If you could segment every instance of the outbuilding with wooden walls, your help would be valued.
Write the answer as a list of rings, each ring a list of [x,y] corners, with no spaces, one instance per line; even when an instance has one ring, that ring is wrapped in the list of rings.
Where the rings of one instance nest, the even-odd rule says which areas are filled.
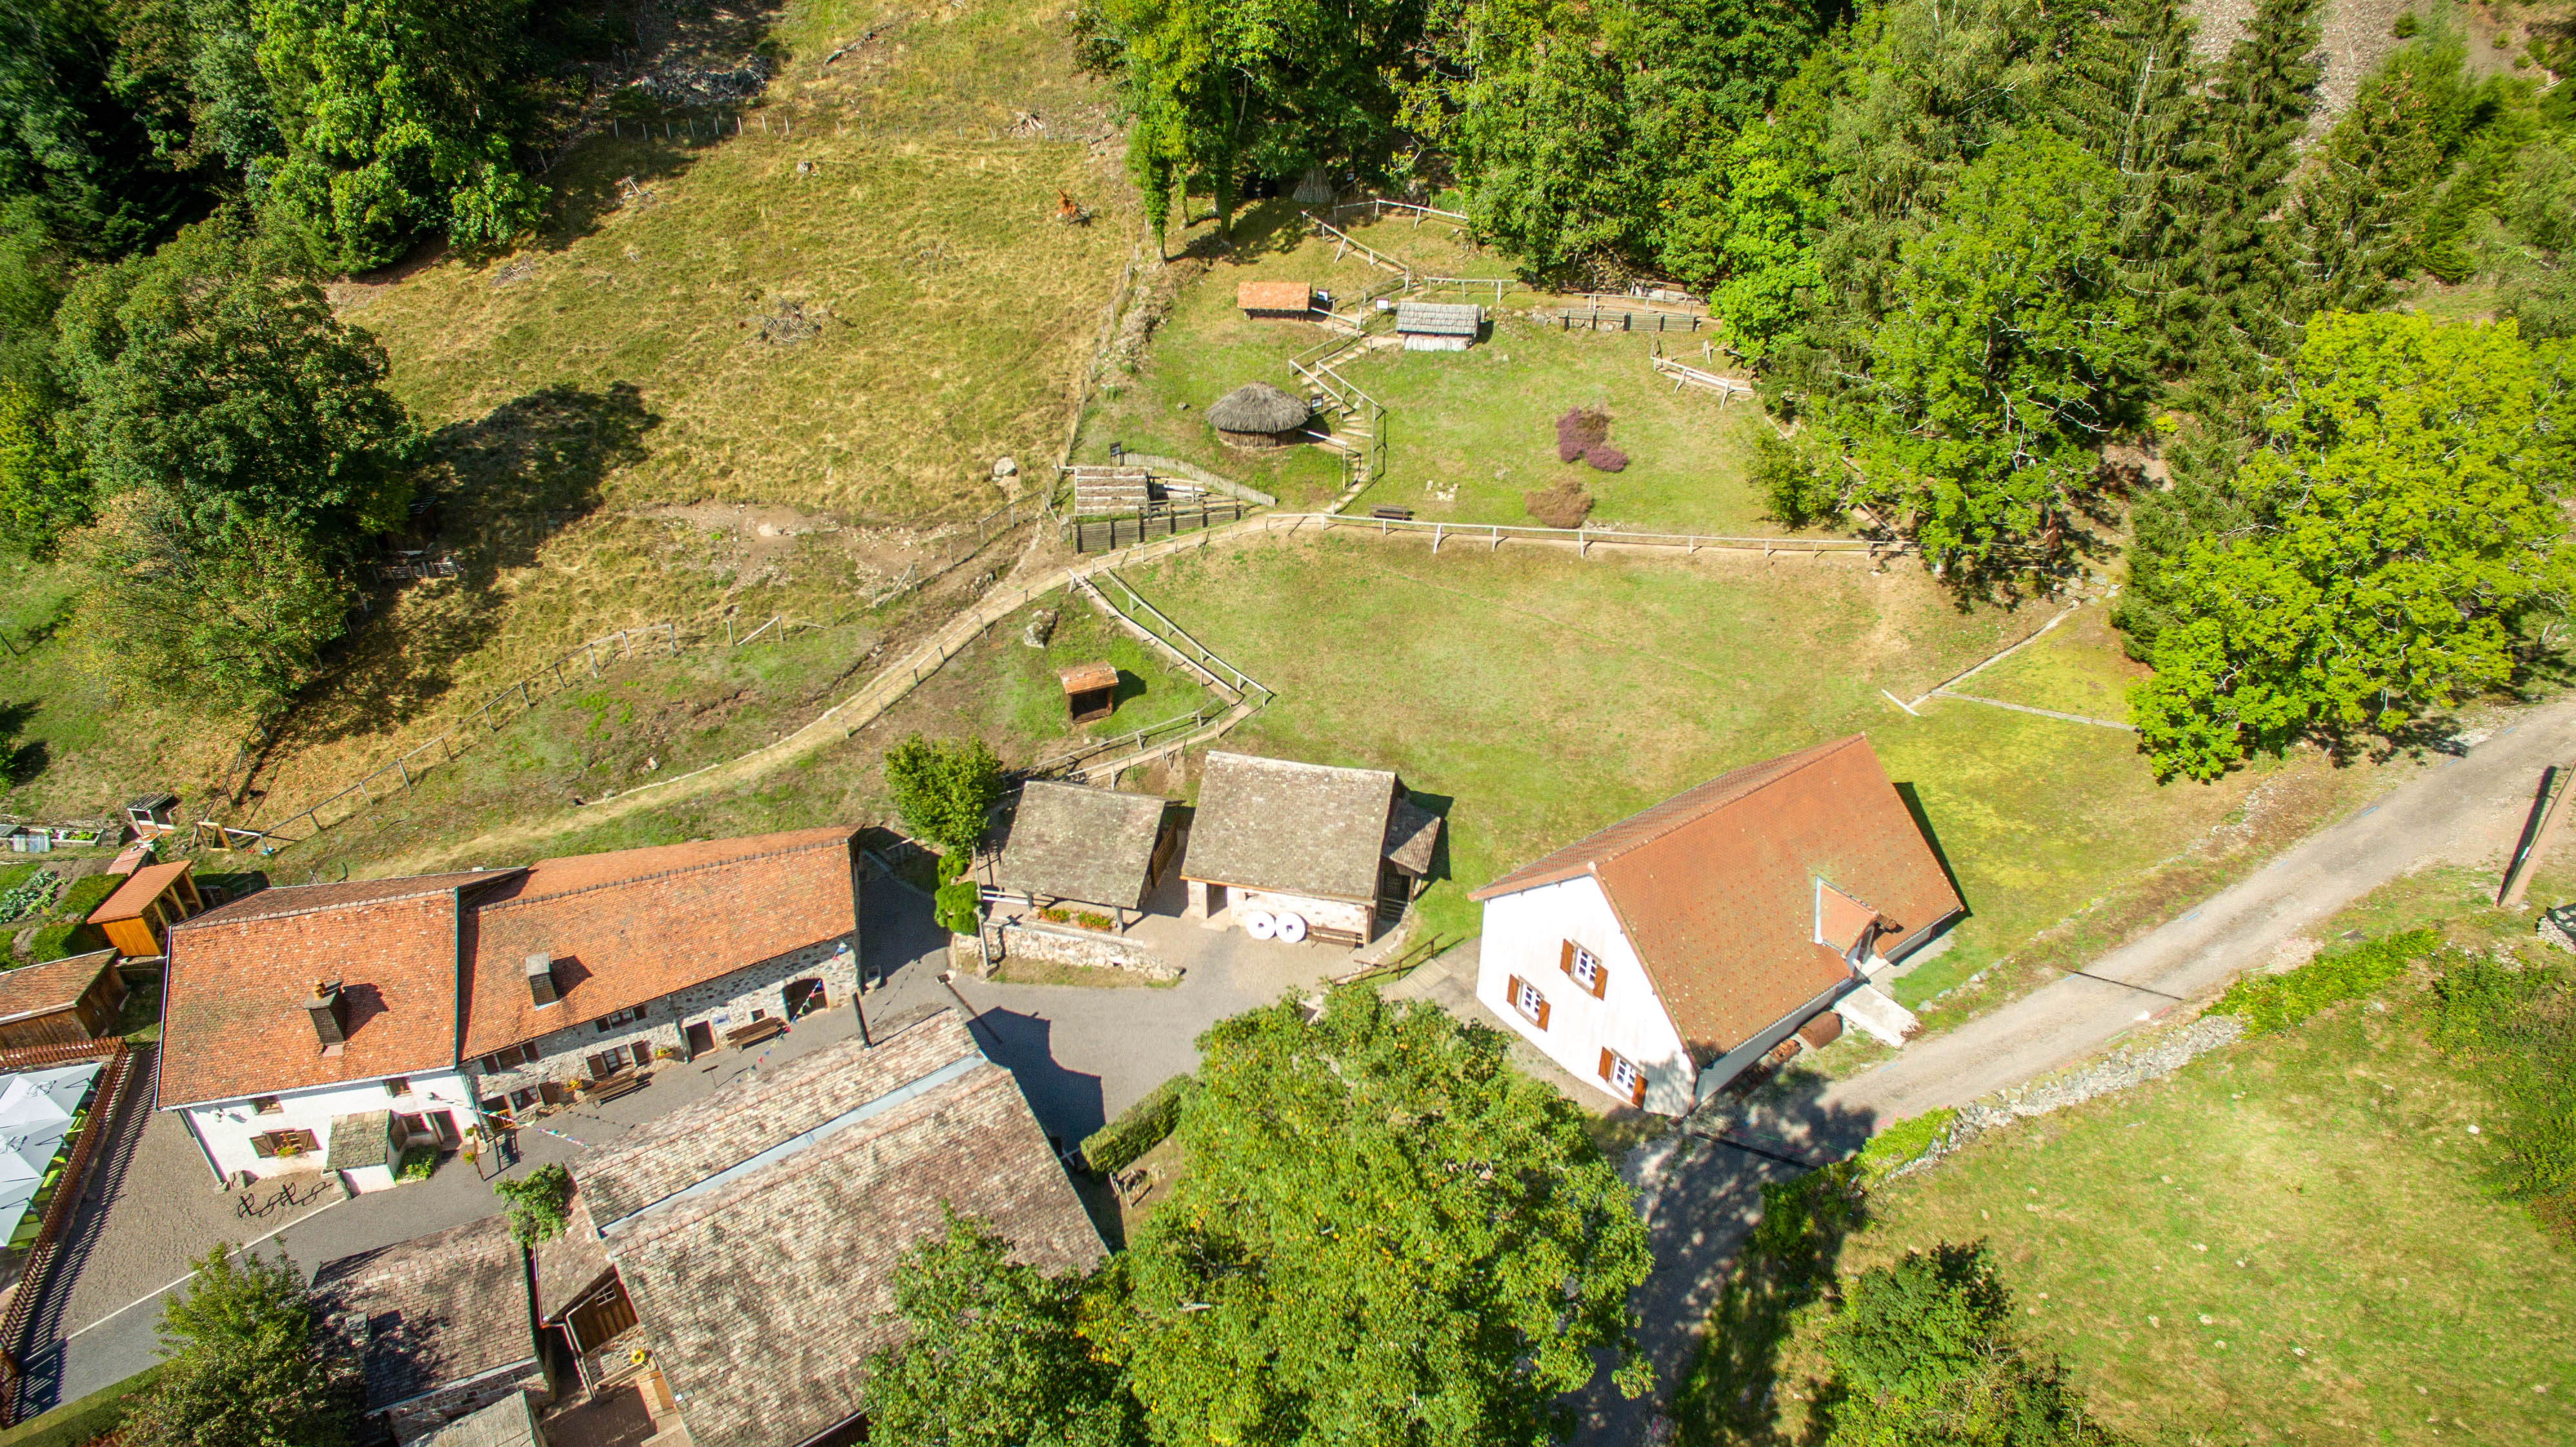
[[[193,861],[182,860],[138,869],[88,916],[88,923],[97,927],[118,951],[129,957],[144,958],[166,954],[169,927],[203,912],[206,907],[192,877]]]
[[[0,973],[0,1049],[83,1043],[113,1034],[128,990],[117,968],[117,950],[99,950]]]

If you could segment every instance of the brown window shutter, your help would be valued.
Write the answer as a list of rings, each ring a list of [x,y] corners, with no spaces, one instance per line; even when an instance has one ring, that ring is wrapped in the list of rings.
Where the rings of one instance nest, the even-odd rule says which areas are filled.
[[[1641,1107],[1646,1091],[1647,1082],[1641,1067],[1633,1070],[1634,1080],[1630,1098],[1632,1106]]]
[[[1571,977],[1577,947],[1572,940],[1568,939],[1562,942],[1560,958],[1560,970]]]
[[[1508,1008],[1518,1011],[1520,993],[1525,982],[1517,975],[1507,976],[1506,1004]]]
[[[1611,1080],[1615,1062],[1615,1056],[1609,1048],[1604,1047],[1601,1052],[1599,1064],[1599,1074],[1601,1079],[1606,1081]]]
[[[270,1135],[266,1133],[258,1133],[249,1138],[256,1157],[263,1159],[273,1158],[275,1154],[274,1144]]]
[[[1595,958],[1594,965],[1594,976],[1590,991],[1595,998],[1604,998],[1606,994],[1607,966]]]
[[[1539,1008],[1535,1023],[1537,1028],[1543,1031],[1548,1028],[1551,1005],[1543,996],[1539,1003]]]

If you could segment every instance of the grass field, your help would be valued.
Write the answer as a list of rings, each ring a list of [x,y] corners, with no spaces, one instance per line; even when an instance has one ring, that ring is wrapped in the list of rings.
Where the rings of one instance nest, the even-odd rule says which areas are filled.
[[[1910,1005],[1947,993],[1926,1024],[2001,1000],[2146,923],[2187,892],[2206,888],[2385,781],[2365,769],[2333,771],[2312,755],[2245,771],[2215,785],[2157,785],[2128,735],[1951,700],[1909,718],[1879,692],[1909,696],[2011,642],[2041,621],[2033,612],[1959,611],[1918,571],[1702,553],[1698,565],[1455,549],[1434,557],[1418,546],[1331,538],[1198,555],[1129,576],[1149,599],[1281,696],[1234,735],[1228,746],[1328,763],[1391,767],[1442,806],[1449,823],[1441,875],[1422,902],[1426,923],[1442,934],[1474,933],[1478,916],[1465,891],[1589,831],[1732,767],[1865,730],[1896,782],[1915,797],[1973,912],[1946,953],[1896,982]]]
[[[1596,498],[1592,521],[1607,526],[1744,534],[1782,533],[1747,480],[1751,440],[1764,425],[1754,408],[1695,391],[1678,394],[1650,369],[1648,335],[1565,331],[1530,319],[1530,308],[1550,299],[1516,289],[1507,292],[1487,339],[1464,354],[1378,350],[1340,365],[1340,373],[1385,405],[1388,468],[1364,503],[1410,507],[1427,519],[1528,525],[1524,495],[1575,476]],[[1290,202],[1272,200],[1253,209],[1239,224],[1236,250],[1181,270],[1147,362],[1085,421],[1083,450],[1103,462],[1114,439],[1132,451],[1177,455],[1277,494],[1287,506],[1319,505],[1343,485],[1340,463],[1316,447],[1250,455],[1224,447],[1200,419],[1208,402],[1248,380],[1301,389],[1286,360],[1330,337],[1314,323],[1246,319],[1234,303],[1238,283],[1259,280],[1302,280],[1335,294],[1337,309],[1390,277],[1328,237],[1304,234]],[[1435,276],[1509,277],[1509,263],[1468,243],[1452,225],[1389,219],[1366,225],[1356,214],[1345,229],[1368,246]],[[1554,419],[1577,406],[1603,406],[1613,415],[1611,438],[1632,460],[1618,475],[1557,462]],[[1674,333],[1670,349],[1697,357],[1699,342]],[[1204,224],[1189,233],[1199,250],[1207,250]]]
[[[2413,985],[2385,990],[2387,1009],[2356,1001],[2283,1034],[2218,1051],[2164,1080],[1989,1135],[1933,1169],[1871,1193],[1866,1227],[1843,1242],[1838,1268],[1846,1274],[1943,1241],[1987,1240],[2002,1264],[2032,1338],[2064,1357],[2097,1412],[2139,1440],[2202,1443],[2547,1442],[2576,1431],[2576,1257],[2543,1236],[2520,1207],[2481,1194],[2472,1177],[2498,1146],[2471,1128],[2493,1114],[2480,1089],[2424,1045],[2412,1021]],[[1705,1434],[1701,1442],[1800,1440],[1816,1355],[1812,1317],[1782,1355],[1778,1418],[1755,1431]]]
[[[417,788],[279,857],[273,875],[282,882],[380,872],[379,860],[432,851],[532,815],[558,814],[564,826],[546,852],[576,852],[886,818],[887,805],[877,761],[883,747],[910,732],[982,736],[1013,766],[1034,762],[1216,703],[1197,683],[1082,606],[1067,607],[1060,593],[1038,603],[1060,615],[1045,648],[1022,642],[1033,607],[1007,620],[929,679],[889,715],[843,744],[803,760],[749,789],[588,826],[580,805],[678,776],[765,745],[857,689],[883,635],[872,628],[833,629],[745,647],[613,665],[599,683],[578,685],[507,721],[454,764],[428,773]],[[1113,663],[1121,676],[1112,716],[1078,728],[1070,724],[1056,668],[1099,659]]]

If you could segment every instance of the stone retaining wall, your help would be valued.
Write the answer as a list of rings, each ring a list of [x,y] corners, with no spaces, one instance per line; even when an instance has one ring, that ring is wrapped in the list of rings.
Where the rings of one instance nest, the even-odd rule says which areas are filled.
[[[1158,980],[1178,980],[1183,971],[1147,951],[1134,941],[1117,935],[1018,920],[1001,923],[992,931],[1002,956],[1086,968],[1120,969]]]

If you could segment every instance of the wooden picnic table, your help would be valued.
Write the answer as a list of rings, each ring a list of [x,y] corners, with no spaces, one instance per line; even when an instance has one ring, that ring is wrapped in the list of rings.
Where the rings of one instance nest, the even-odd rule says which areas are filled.
[[[725,1035],[726,1042],[733,1047],[742,1048],[768,1040],[785,1032],[786,1021],[779,1017],[768,1017],[727,1031]]]
[[[585,1093],[585,1100],[594,1104],[614,1099],[640,1088],[647,1082],[648,1077],[639,1071],[625,1070],[594,1082]]]

